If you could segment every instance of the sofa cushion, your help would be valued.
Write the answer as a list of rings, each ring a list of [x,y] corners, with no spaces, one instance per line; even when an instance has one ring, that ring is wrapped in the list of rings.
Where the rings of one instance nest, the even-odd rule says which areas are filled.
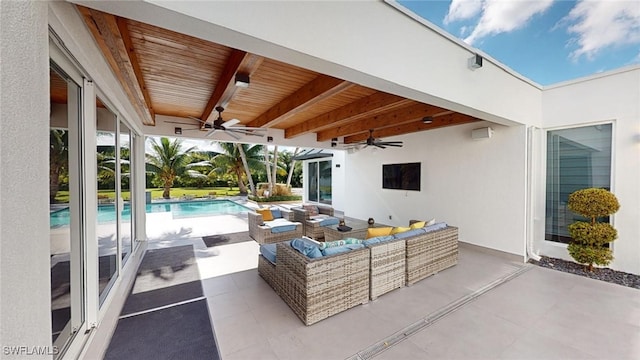
[[[270,210],[273,218],[275,219],[279,218],[283,218],[282,213],[280,209],[276,207],[271,207]]]
[[[315,205],[307,204],[302,205],[302,207],[306,212],[307,212],[308,216],[314,216],[319,214],[319,210],[317,206]]]
[[[310,217],[310,220],[317,221],[319,221],[319,225],[321,226],[325,226],[336,225],[339,223],[339,219],[335,217],[330,216],[330,215],[323,214],[319,214],[314,216]]]
[[[264,209],[256,209],[255,211],[263,217],[263,221],[270,221],[274,219],[274,218],[270,209],[266,208],[262,208]]]
[[[392,230],[392,227],[379,227],[377,228],[368,228],[367,230],[366,239],[372,238],[373,237],[390,235]]]
[[[323,255],[319,248],[314,244],[302,238],[298,238],[291,240],[290,246],[295,249],[302,254],[310,258],[315,258],[322,257]]]
[[[272,243],[270,244],[261,244],[259,250],[263,257],[275,265],[276,263],[276,247],[277,249],[276,243]]]
[[[393,235],[407,231],[412,229],[412,227],[394,227],[391,232],[390,235]]]
[[[440,222],[426,227],[424,228],[426,232],[431,232],[443,229],[447,227],[448,225],[444,222]]]
[[[347,238],[345,239],[338,240],[332,241],[322,242],[321,241],[319,246],[320,250],[325,250],[323,249],[334,247],[341,246],[349,244],[358,244],[362,243],[363,240],[358,239],[354,238]]]
[[[340,246],[327,248],[321,251],[324,256],[336,255],[337,254],[348,252],[352,250],[359,249],[363,248],[365,246],[362,244],[348,244]]]
[[[424,234],[425,232],[424,228],[420,228],[416,229],[412,229],[408,231],[402,233],[396,234],[393,236],[397,239],[404,239],[418,235]]]
[[[387,241],[393,240],[396,238],[392,235],[388,235],[384,236],[380,236],[371,238],[365,240],[361,243],[366,246],[370,246]]]

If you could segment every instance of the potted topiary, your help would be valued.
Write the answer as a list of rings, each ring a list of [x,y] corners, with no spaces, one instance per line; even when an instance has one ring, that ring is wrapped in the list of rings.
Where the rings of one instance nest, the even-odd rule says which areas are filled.
[[[598,218],[606,217],[618,211],[620,206],[616,196],[607,190],[598,188],[587,188],[569,194],[568,209],[591,220],[589,222],[578,221],[568,226],[569,233],[573,240],[568,246],[568,253],[579,263],[587,265],[588,271],[593,271],[593,264],[604,266],[608,265],[613,258],[611,249],[605,246],[617,238],[617,231],[610,223],[598,222]]]

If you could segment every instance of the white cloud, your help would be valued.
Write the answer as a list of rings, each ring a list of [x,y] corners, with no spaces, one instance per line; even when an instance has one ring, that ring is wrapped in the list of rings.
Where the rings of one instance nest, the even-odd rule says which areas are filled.
[[[447,24],[451,22],[462,20],[467,20],[473,18],[479,14],[482,8],[483,0],[452,0],[452,1],[449,7],[449,11],[444,20],[444,24]]]
[[[509,1],[503,0],[453,0],[444,21],[446,23],[458,20],[469,20],[475,17],[479,16],[478,22],[469,35],[463,40],[468,43],[472,44],[479,39],[487,36],[516,30],[525,26],[532,17],[547,10],[552,4],[554,0],[539,0],[535,1],[527,0],[513,0]]]
[[[575,36],[570,43],[577,44],[578,48],[571,53],[571,57],[576,60],[583,56],[591,59],[600,51],[611,46],[634,44],[640,44],[640,0],[629,0],[625,1],[580,1],[561,22],[568,23],[567,31]]]

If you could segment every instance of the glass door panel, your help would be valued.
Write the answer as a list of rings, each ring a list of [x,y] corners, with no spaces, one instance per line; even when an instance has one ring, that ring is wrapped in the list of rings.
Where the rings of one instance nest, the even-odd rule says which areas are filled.
[[[50,196],[50,233],[51,319],[51,333],[53,344],[60,350],[71,340],[85,321],[83,296],[84,292],[83,264],[81,253],[80,230],[80,202],[79,153],[80,96],[81,88],[74,82],[53,62],[50,72],[50,143],[49,166],[50,182],[49,186]]]
[[[332,161],[318,161],[319,171],[318,189],[319,197],[319,202],[326,204],[332,204]]]
[[[128,258],[128,256],[133,250],[133,219],[133,205],[134,197],[132,193],[133,188],[131,184],[132,179],[131,172],[132,167],[130,154],[131,154],[132,135],[131,131],[124,122],[120,122],[120,135],[119,140],[120,146],[120,168],[121,190],[121,198],[124,202],[120,212],[121,220],[121,229],[120,233],[122,244],[122,257],[125,262]]]
[[[308,173],[307,177],[308,191],[308,201],[314,202],[318,202],[318,166],[317,162],[309,162],[308,165]]]
[[[96,139],[97,147],[96,151],[97,171],[97,219],[96,230],[98,249],[98,274],[99,302],[102,304],[113,281],[117,276],[117,256],[119,252],[118,229],[118,222],[120,201],[117,187],[118,183],[117,156],[116,132],[117,120],[116,115],[107,108],[98,97],[97,102],[97,125]]]

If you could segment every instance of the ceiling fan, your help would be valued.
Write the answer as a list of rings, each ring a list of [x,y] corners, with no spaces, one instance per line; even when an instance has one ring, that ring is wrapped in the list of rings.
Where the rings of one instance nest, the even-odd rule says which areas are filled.
[[[208,130],[206,137],[210,137],[217,131],[221,131],[229,135],[238,141],[241,135],[246,135],[263,137],[267,129],[265,128],[251,127],[247,127],[243,125],[237,125],[240,121],[237,119],[232,119],[226,122],[223,120],[221,115],[224,110],[223,106],[218,106],[214,109],[219,113],[217,119],[212,123],[203,120],[192,116],[187,116],[191,119],[198,121],[202,125],[199,129]]]
[[[358,148],[364,145],[364,147],[373,146],[384,149],[389,146],[392,147],[403,147],[403,141],[382,141],[381,139],[377,139],[373,137],[373,128],[369,132],[369,137],[364,141],[359,142],[351,144],[350,145]]]

